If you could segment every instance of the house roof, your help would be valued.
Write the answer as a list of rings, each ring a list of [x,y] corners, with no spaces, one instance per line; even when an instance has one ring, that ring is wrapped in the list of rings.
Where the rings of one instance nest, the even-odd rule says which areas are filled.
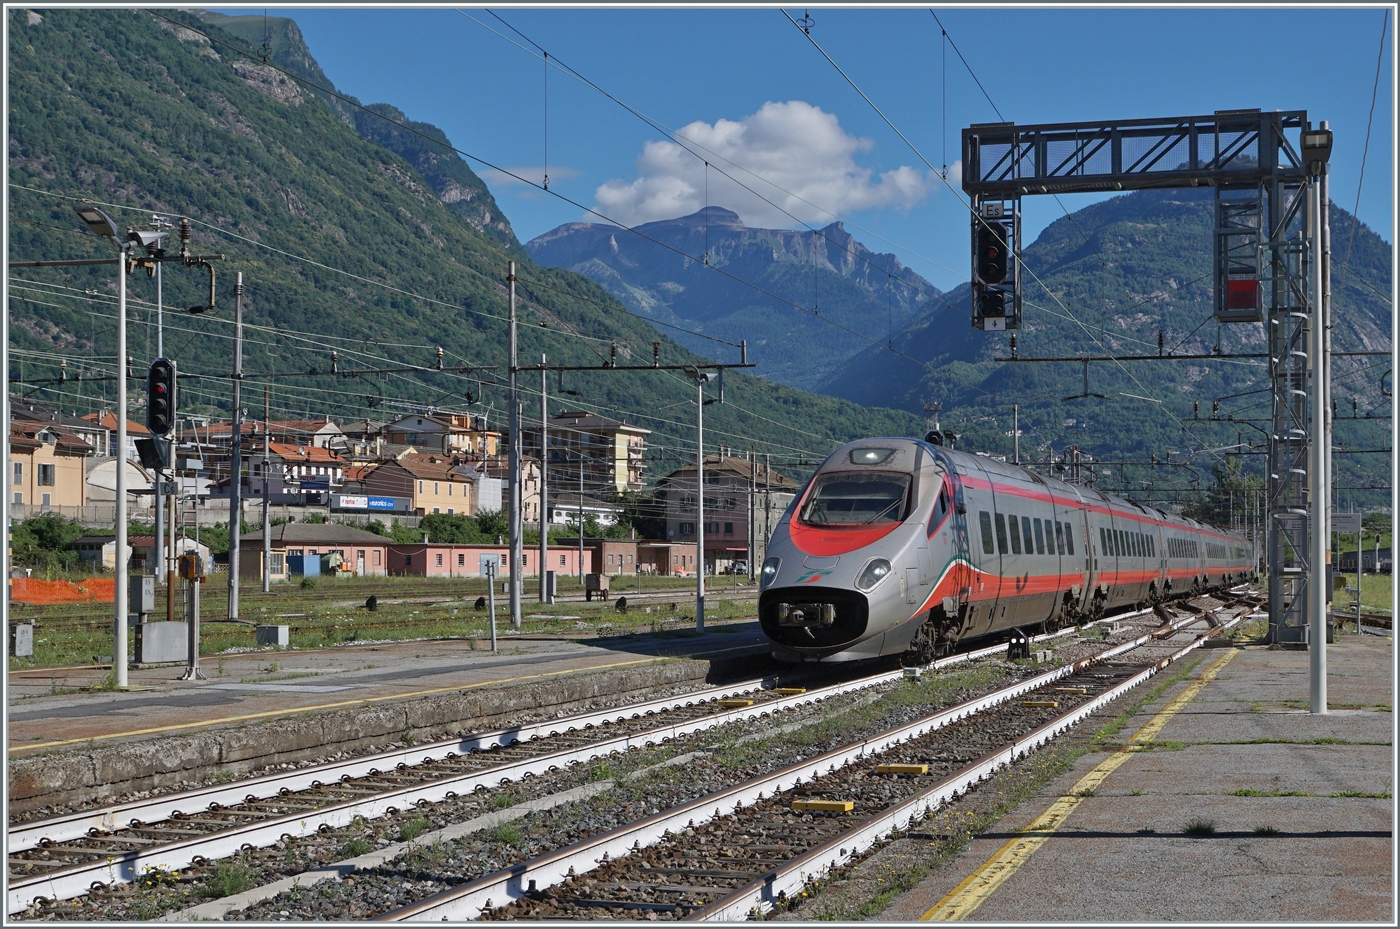
[[[450,459],[437,456],[419,454],[406,456],[394,462],[403,468],[415,477],[435,480],[464,481],[469,478],[455,470],[454,462]]]
[[[112,411],[103,411],[99,413],[92,413],[84,414],[81,419],[93,425],[112,431],[118,428],[117,418]],[[143,425],[128,419],[126,424],[128,433],[140,435],[150,435],[150,431]]]
[[[555,429],[574,430],[588,432],[613,431],[622,430],[639,434],[650,434],[650,430],[638,426],[634,426],[593,413],[584,411],[564,411],[550,416],[550,428]]]
[[[11,396],[9,400],[12,420],[23,420],[56,424],[76,431],[89,431],[97,428],[94,424],[80,417],[46,407],[28,400]]]
[[[736,475],[746,480],[752,476],[761,488],[767,478],[769,487],[795,489],[800,485],[781,473],[771,469],[765,474],[763,464],[732,456],[707,455],[704,460],[707,480],[720,472]],[[694,478],[696,467],[691,465],[676,470],[662,478],[662,483],[682,477]]]
[[[268,447],[271,454],[279,456],[285,461],[303,463],[334,464],[344,464],[343,459],[332,451],[328,449],[314,446],[303,446],[284,443],[271,442]]]
[[[389,544],[391,539],[363,530],[335,523],[288,523],[271,527],[271,538],[274,543],[300,543]],[[251,538],[245,537],[241,540],[244,545],[261,546],[261,537]]]
[[[11,420],[10,438],[11,448],[37,448],[44,444],[40,439],[40,435],[45,432],[53,433],[55,451],[71,454],[87,455],[96,449],[77,435],[54,422],[44,422],[25,420]]]

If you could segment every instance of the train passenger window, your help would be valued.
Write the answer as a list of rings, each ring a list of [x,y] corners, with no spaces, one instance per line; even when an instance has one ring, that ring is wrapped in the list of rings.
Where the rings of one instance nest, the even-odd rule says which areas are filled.
[[[800,517],[801,522],[813,525],[865,525],[903,521],[912,477],[904,474],[877,472],[861,473],[835,472],[819,476]]]
[[[1126,533],[1122,530],[1115,530],[1115,545],[1118,550],[1118,554],[1127,556],[1126,539],[1125,541]]]
[[[1031,526],[1031,521],[1029,517],[1021,517],[1022,532],[1025,554],[1033,554],[1033,538]]]
[[[1101,551],[1105,556],[1110,554],[1107,538],[1107,528],[1100,526],[1100,533]]]
[[[1019,527],[1019,521],[1017,517],[1013,515],[1009,517],[1009,531],[1011,547],[1011,553],[1016,554],[1021,554],[1021,545]]]
[[[991,519],[989,513],[985,511],[980,511],[979,518],[983,550],[985,554],[994,554]]]
[[[1129,544],[1132,555],[1135,557],[1139,556],[1137,533],[1133,532],[1129,534]]]
[[[1070,555],[1074,555],[1073,536],[1073,529],[1071,523],[1065,523],[1065,538],[1067,553]]]
[[[1042,521],[1037,517],[1033,522],[1037,554],[1045,554],[1045,545],[1042,527]]]
[[[998,551],[1002,554],[1007,554],[1009,551],[1004,515],[999,513],[995,515],[996,534],[998,545]]]
[[[1146,536],[1142,533],[1138,533],[1139,557],[1147,557],[1146,542]]]
[[[1061,555],[1065,554],[1065,546],[1063,534],[1063,525],[1057,521],[1054,524],[1055,537],[1057,549],[1057,553]]]

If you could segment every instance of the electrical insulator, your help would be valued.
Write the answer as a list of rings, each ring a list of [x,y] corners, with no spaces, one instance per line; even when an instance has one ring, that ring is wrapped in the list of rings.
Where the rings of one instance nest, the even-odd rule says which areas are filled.
[[[1193,401],[1193,418],[1199,418],[1199,401]]]

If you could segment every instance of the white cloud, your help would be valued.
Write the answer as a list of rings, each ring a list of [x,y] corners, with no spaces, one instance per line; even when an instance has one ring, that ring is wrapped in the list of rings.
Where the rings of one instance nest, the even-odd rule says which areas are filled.
[[[734,210],[750,227],[791,227],[798,220],[821,226],[834,221],[833,213],[844,216],[863,210],[887,208],[910,209],[941,184],[933,175],[905,165],[879,175],[857,163],[855,155],[872,150],[874,141],[849,135],[840,126],[837,117],[803,101],[767,102],[755,113],[736,121],[718,119],[713,125],[698,120],[678,130],[680,139],[693,141],[696,153],[759,194],[750,193],[712,167],[708,172],[708,204]],[[630,183],[616,178],[596,188],[595,197],[599,212],[630,225],[694,213],[706,204],[706,172],[704,162],[670,140],[648,142],[636,163],[638,177]],[[739,164],[754,174],[734,168]]]

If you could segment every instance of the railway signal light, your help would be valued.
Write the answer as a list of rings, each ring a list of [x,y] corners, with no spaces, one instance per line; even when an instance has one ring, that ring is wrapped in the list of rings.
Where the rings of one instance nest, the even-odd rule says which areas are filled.
[[[156,436],[170,435],[174,430],[176,403],[176,366],[173,360],[161,358],[153,362],[149,368],[147,390],[148,404],[146,426]]]
[[[984,283],[991,284],[1001,283],[1007,276],[1008,264],[1007,247],[1006,242],[1009,237],[1006,226],[998,221],[979,225],[977,235],[977,275]]]

